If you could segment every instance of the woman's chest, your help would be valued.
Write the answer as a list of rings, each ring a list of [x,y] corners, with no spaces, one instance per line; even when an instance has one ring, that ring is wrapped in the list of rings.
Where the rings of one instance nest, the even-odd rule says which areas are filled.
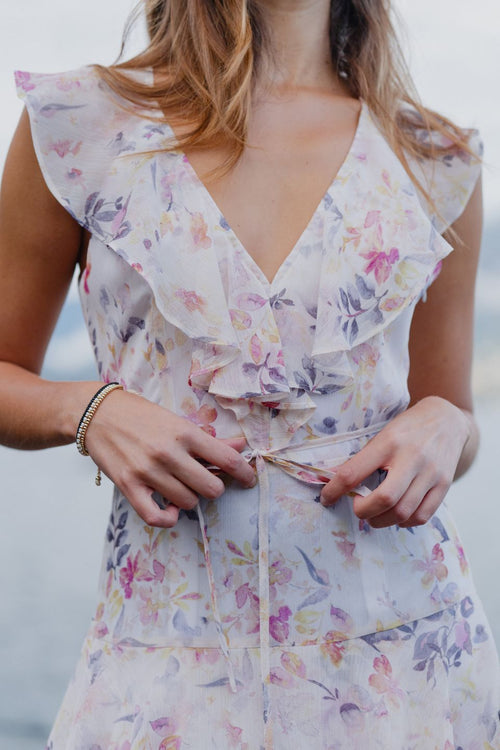
[[[292,251],[302,240],[309,226],[321,209],[322,199],[341,172],[353,147],[360,117],[359,102],[340,99],[328,117],[320,117],[321,113],[310,113],[306,116],[289,102],[282,103],[279,107],[267,104],[250,119],[247,145],[235,166],[226,173],[218,171],[227,154],[217,149],[189,151],[186,160],[186,167],[211,206],[222,215],[241,246],[261,270],[269,282],[273,280],[278,270]]]

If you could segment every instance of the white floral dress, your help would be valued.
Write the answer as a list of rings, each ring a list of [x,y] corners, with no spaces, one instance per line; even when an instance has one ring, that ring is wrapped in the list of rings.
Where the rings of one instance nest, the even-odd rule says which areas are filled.
[[[161,150],[173,133],[151,113],[128,110],[89,67],[61,75],[16,74],[30,115],[35,149],[49,189],[91,235],[87,266],[79,282],[82,305],[102,381],[118,381],[220,437],[244,434],[259,475],[258,487],[246,491],[227,479],[224,496],[182,514],[174,529],[149,528],[115,489],[105,545],[97,611],[47,746],[51,750],[290,750],[483,750],[499,747],[496,651],[446,504],[424,527],[373,529],[354,515],[350,496],[326,510],[318,502],[319,491],[334,466],[358,450],[407,404],[408,334],[413,310],[451,248],[439,234],[463,211],[480,169],[467,154],[454,152],[437,162],[418,165],[440,213],[429,217],[401,164],[386,143],[365,105],[348,155],[299,240],[270,283],[246,251],[182,153]],[[384,476],[378,472],[367,479],[365,488],[374,488]]]

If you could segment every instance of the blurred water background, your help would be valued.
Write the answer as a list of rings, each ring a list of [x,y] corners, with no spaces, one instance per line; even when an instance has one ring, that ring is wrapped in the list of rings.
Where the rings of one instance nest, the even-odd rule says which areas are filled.
[[[96,584],[111,492],[107,480],[99,490],[93,484],[93,463],[80,457],[74,446],[27,454],[0,447],[2,519],[0,526],[0,583],[2,595],[0,626],[0,746],[9,750],[41,750],[73,668],[94,607]],[[477,290],[476,349],[474,367],[474,389],[483,442],[479,458],[467,475],[453,486],[448,501],[454,511],[497,642],[500,646],[500,588],[498,580],[500,557],[497,536],[500,520],[498,479],[500,406],[500,104],[495,98],[500,10],[497,0],[477,0],[472,13],[469,0],[421,0],[418,4],[397,0],[395,4],[405,21],[412,68],[424,101],[465,125],[479,126],[487,146],[485,176],[485,233]],[[0,30],[0,82],[3,112],[0,121],[0,166],[21,110],[12,86],[12,69],[17,68],[47,72],[69,69],[91,62],[111,63],[118,50],[122,26],[132,5],[131,0],[87,0],[84,4],[60,0],[26,0],[22,3],[2,4]],[[95,378],[88,338],[81,319],[76,291],[73,285],[47,355],[44,374],[55,379]],[[133,48],[141,45],[140,32],[134,39]]]

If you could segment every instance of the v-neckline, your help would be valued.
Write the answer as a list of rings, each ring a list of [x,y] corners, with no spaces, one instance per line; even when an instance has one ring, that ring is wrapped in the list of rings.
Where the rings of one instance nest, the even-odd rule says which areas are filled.
[[[270,293],[284,272],[289,266],[297,253],[299,252],[304,240],[316,219],[326,199],[331,193],[336,183],[343,180],[347,175],[363,126],[366,114],[364,101],[360,99],[360,106],[357,123],[348,149],[341,164],[295,243],[276,270],[273,276],[270,280],[245,246],[227,220],[212,194],[198,174],[183,149],[177,148],[176,152],[188,171],[194,184],[207,197],[207,202],[218,217],[218,224],[222,223],[235,248],[241,253],[250,269],[259,280],[264,288]],[[166,124],[174,141],[176,140],[176,135],[169,123]]]

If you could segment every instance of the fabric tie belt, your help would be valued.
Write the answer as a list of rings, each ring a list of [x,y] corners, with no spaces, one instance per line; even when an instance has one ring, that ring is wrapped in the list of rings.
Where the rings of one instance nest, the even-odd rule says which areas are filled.
[[[259,557],[259,636],[261,671],[264,699],[264,720],[267,726],[269,711],[270,657],[269,549],[269,527],[270,485],[267,463],[273,464],[295,478],[310,485],[323,485],[335,477],[335,472],[323,467],[300,461],[296,454],[363,438],[378,433],[388,422],[373,424],[366,428],[316,439],[279,449],[252,449],[242,454],[249,463],[255,461],[259,487],[258,531]],[[197,511],[202,537],[211,602],[212,613],[218,636],[220,647],[226,663],[228,684],[233,692],[237,692],[237,684],[229,651],[229,641],[223,626],[218,606],[214,574],[211,559],[206,525],[200,504],[198,502]],[[350,493],[365,496],[372,491],[365,486],[360,485]],[[348,456],[328,460],[328,466],[332,468],[344,462]],[[220,471],[217,466],[206,467],[215,473]],[[265,744],[266,748],[271,746],[269,736]]]

